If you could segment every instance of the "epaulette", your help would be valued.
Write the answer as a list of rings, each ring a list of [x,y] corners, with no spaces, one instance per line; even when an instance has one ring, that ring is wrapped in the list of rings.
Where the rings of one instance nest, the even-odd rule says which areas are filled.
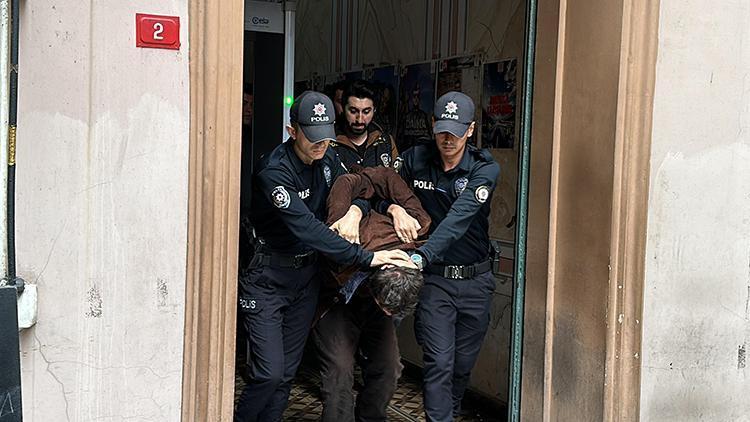
[[[494,158],[490,152],[489,149],[484,148],[480,149],[475,147],[471,147],[469,152],[471,152],[482,161],[487,162],[489,162],[494,161]]]

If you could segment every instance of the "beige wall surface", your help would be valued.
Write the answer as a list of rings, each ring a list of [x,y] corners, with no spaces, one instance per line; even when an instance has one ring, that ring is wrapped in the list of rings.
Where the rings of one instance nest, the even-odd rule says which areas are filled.
[[[641,421],[747,421],[750,416],[750,371],[747,367],[747,351],[750,344],[750,166],[750,88],[747,77],[750,61],[750,3],[742,1],[721,2],[721,7],[709,0],[662,1],[654,110],[644,307],[641,403]]]
[[[19,275],[39,288],[39,320],[36,326],[21,333],[24,421],[111,421],[132,420],[177,421],[180,417],[184,319],[188,175],[189,88],[187,46],[187,1],[133,1],[21,2],[20,73],[17,166],[17,238]],[[180,16],[182,48],[178,51],[135,48],[135,12]]]
[[[545,380],[545,420],[560,421],[602,421],[603,415],[607,322],[607,307],[612,190],[619,76],[622,15],[622,2],[604,2],[597,0],[562,1],[559,34],[555,116],[556,120],[551,188],[549,282],[547,289],[547,314]]]

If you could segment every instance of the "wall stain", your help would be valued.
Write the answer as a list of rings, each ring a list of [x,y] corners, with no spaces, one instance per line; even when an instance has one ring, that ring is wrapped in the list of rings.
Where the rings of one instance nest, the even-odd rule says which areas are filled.
[[[165,281],[159,278],[157,281],[157,306],[161,308],[167,306],[168,293],[168,289]]]
[[[98,318],[102,317],[102,301],[101,294],[97,286],[93,286],[92,288],[88,290],[86,299],[90,309],[86,312],[85,316],[89,317]]]
[[[738,369],[744,369],[746,366],[746,346],[745,344],[738,346]]]

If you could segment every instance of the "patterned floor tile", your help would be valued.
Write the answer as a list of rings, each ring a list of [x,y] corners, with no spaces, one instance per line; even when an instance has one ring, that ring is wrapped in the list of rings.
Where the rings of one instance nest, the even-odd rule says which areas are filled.
[[[319,375],[313,364],[306,362],[300,367],[290,394],[288,407],[284,414],[284,420],[290,422],[319,420],[322,411],[322,407],[319,394],[320,388],[320,382]],[[398,422],[425,422],[424,418],[421,389],[421,381],[418,376],[418,371],[407,370],[402,377],[388,409],[389,421]],[[505,410],[485,403],[477,405],[471,394],[467,394],[466,407],[472,409],[467,414],[457,418],[455,422],[498,422],[505,421]],[[242,377],[236,376],[236,399],[239,395],[244,385]],[[361,379],[357,372],[355,379]]]

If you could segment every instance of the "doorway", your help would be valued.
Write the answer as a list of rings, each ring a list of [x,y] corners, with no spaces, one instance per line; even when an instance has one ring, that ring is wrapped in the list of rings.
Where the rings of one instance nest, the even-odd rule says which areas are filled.
[[[622,350],[636,351],[639,343],[638,313],[639,273],[626,271],[622,290],[610,292],[598,282],[608,279],[607,265],[615,275],[639,253],[637,233],[644,229],[643,198],[619,182],[641,178],[645,154],[640,147],[648,144],[649,101],[658,15],[658,4],[635,5],[628,1],[603,4],[592,0],[569,5],[565,0],[541,3],[535,83],[532,174],[530,198],[528,276],[524,346],[523,411],[525,420],[585,419],[589,420],[614,419],[637,407],[638,370],[631,361],[618,360]],[[191,127],[191,211],[183,415],[186,420],[230,420],[234,367],[226,358],[234,349],[234,308],[236,292],[228,282],[236,272],[236,258],[239,181],[239,120],[225,117],[241,115],[241,37],[237,37],[242,7],[239,0],[216,3],[191,3],[191,103],[194,109]],[[588,207],[597,210],[597,220],[580,221],[574,212],[584,198]],[[581,313],[576,298],[595,286],[597,298],[586,301],[586,311]],[[573,253],[571,246],[612,251],[608,254]],[[575,177],[583,169],[601,171],[597,179]],[[628,308],[625,325],[618,325],[615,311]],[[606,210],[614,204],[621,204],[609,219]],[[604,367],[612,377],[604,388]],[[600,322],[612,316],[614,325]],[[610,177],[618,167],[619,178]],[[610,262],[609,256],[625,257]],[[580,274],[578,268],[591,269]]]
[[[308,89],[321,91],[335,99],[338,88],[355,80],[364,80],[376,87],[382,101],[377,105],[376,121],[396,138],[403,150],[406,138],[413,137],[421,128],[410,118],[412,109],[429,116],[436,98],[448,90],[459,89],[471,96],[477,106],[476,118],[478,129],[470,143],[489,149],[500,165],[502,174],[492,204],[490,236],[500,244],[501,258],[496,290],[493,295],[490,327],[472,377],[469,396],[476,417],[504,419],[509,395],[512,304],[517,240],[519,165],[521,147],[526,25],[527,15],[526,1],[506,0],[501,2],[442,1],[425,3],[427,7],[339,1],[327,3],[298,2],[297,8],[294,96]],[[272,27],[246,26],[259,15],[247,9],[245,23],[244,86],[254,88],[253,142],[248,144],[243,134],[242,205],[250,203],[246,194],[250,164],[281,141],[275,133],[283,118],[268,113],[268,109],[281,110],[279,99],[283,98],[283,41]],[[407,375],[417,375],[403,382],[415,386],[414,392],[404,390],[401,394],[419,402],[419,369],[422,363],[421,350],[414,339],[412,318],[408,318],[399,327],[399,343]],[[407,22],[419,22],[418,27],[410,27]],[[247,2],[247,8],[255,7],[256,2]],[[259,116],[262,109],[266,109],[266,117]],[[240,264],[244,260],[240,244]],[[266,129],[267,136],[258,136]]]

